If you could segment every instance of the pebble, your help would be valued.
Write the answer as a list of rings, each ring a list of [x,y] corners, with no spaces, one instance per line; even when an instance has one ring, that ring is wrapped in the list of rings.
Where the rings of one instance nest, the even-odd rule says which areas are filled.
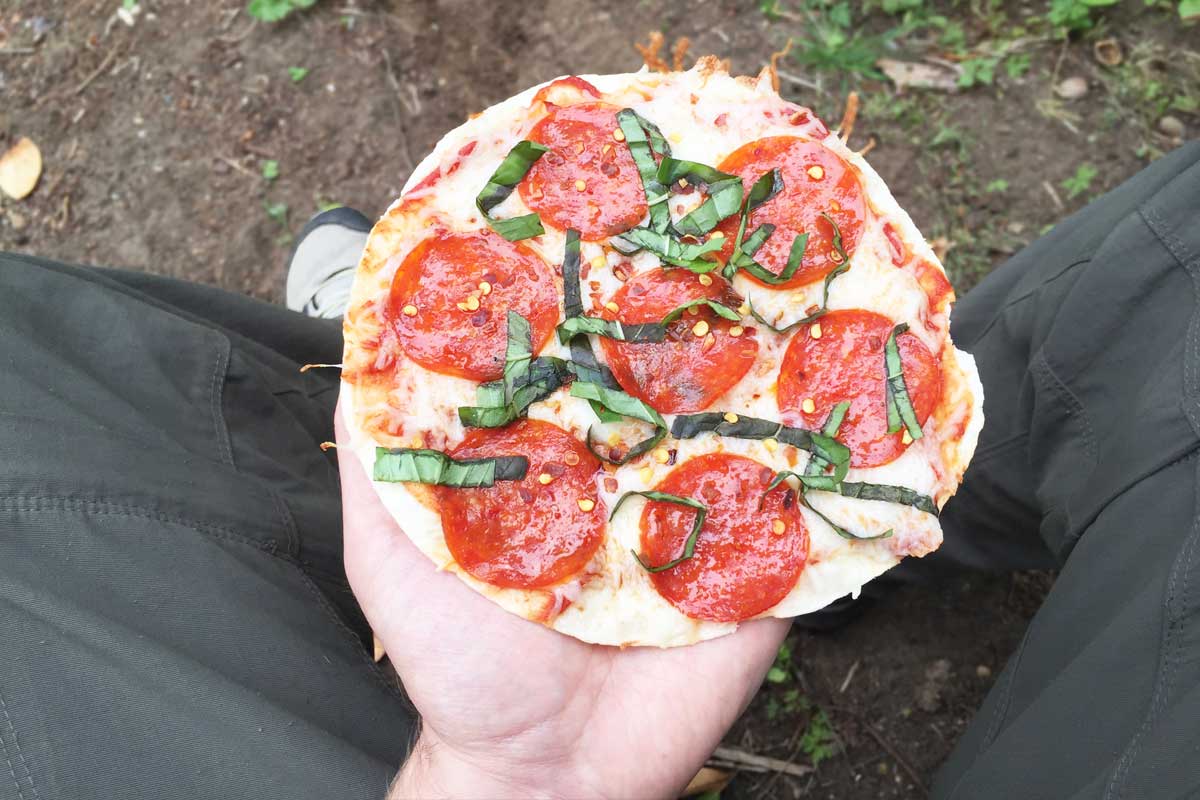
[[[11,209],[9,209],[7,213],[8,220],[12,228],[16,231],[21,231],[26,227],[27,223],[25,216]]]
[[[1158,123],[1158,130],[1165,135],[1175,139],[1183,139],[1185,132],[1185,128],[1184,124],[1179,118],[1169,115],[1161,118]]]
[[[978,665],[976,668],[976,675],[981,678],[987,678],[991,676],[992,670],[988,666],[984,665]]]
[[[1063,79],[1055,88],[1055,93],[1061,98],[1067,100],[1076,100],[1085,96],[1088,92],[1089,88],[1086,79],[1076,76]]]

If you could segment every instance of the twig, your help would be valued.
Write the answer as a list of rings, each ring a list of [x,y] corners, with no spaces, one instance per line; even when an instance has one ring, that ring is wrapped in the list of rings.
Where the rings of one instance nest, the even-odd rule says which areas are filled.
[[[252,19],[246,27],[239,33],[232,36],[228,36],[216,37],[214,40],[222,44],[235,44],[240,42],[247,38],[257,25],[257,19]]]
[[[1052,94],[1054,87],[1057,83],[1061,67],[1067,53],[1068,39],[1064,38],[1057,58],[1053,69],[1049,86],[1049,90]]]
[[[707,763],[712,766],[726,766],[756,772],[763,772],[774,771],[799,777],[807,775],[815,771],[813,767],[799,764],[789,761],[756,755],[736,748],[718,747]]]
[[[1042,185],[1043,187],[1050,196],[1055,205],[1060,212],[1065,210],[1065,205],[1051,183],[1047,180],[1043,180]]]
[[[79,95],[83,93],[91,83],[101,75],[111,64],[116,57],[120,48],[116,48],[110,50],[97,69],[90,74],[73,92],[74,95]]]
[[[928,791],[920,777],[909,763],[869,724],[864,724],[864,728],[871,737],[901,766],[923,795],[928,796]]]
[[[238,171],[250,177],[257,179],[260,177],[233,159],[223,156],[217,156],[216,158]]]
[[[857,671],[860,665],[860,660],[856,660],[849,669],[839,689],[839,693],[845,693]]]
[[[828,94],[819,83],[815,83],[794,74],[781,70],[777,70],[777,75],[785,80],[815,91],[823,95]]]
[[[242,142],[242,148],[248,152],[259,157],[270,160],[275,158],[275,155],[263,148],[253,145],[249,142]]]

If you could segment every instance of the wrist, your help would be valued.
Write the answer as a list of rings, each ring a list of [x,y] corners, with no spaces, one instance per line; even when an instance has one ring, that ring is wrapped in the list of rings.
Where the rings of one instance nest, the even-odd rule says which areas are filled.
[[[527,784],[513,781],[504,775],[504,765],[498,764],[493,768],[462,756],[438,740],[436,736],[424,730],[394,781],[388,795],[388,800],[450,800],[485,797],[501,800],[535,798],[548,796]]]

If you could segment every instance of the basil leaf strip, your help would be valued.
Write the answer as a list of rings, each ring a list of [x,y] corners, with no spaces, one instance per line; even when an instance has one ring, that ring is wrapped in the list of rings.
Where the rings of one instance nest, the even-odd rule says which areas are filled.
[[[467,427],[493,428],[508,425],[524,414],[532,403],[540,401],[572,379],[567,363],[557,358],[547,357],[532,359],[531,331],[529,322],[517,312],[510,310],[507,317],[508,326],[504,374],[501,380],[482,384],[477,391],[477,406],[460,407],[458,411],[461,422]]]
[[[524,177],[535,162],[551,148],[535,142],[524,140],[514,146],[500,164],[476,199],[476,206],[489,226],[507,240],[516,241],[541,235],[545,232],[537,213],[506,219],[494,219],[489,212],[508,197],[512,190]]]
[[[609,410],[618,414],[652,424],[656,429],[653,435],[635,445],[621,460],[615,460],[597,451],[592,444],[592,432],[589,428],[585,442],[589,450],[601,460],[614,464],[623,464],[647,452],[659,443],[667,435],[667,424],[659,412],[644,402],[619,390],[611,389],[596,383],[576,381],[572,386],[570,392],[571,396],[598,402]]]
[[[686,179],[689,183],[707,186],[707,197],[698,207],[673,224],[679,234],[699,237],[708,233],[722,220],[738,212],[743,200],[743,185],[740,177],[722,172],[702,163],[666,157],[662,160],[657,170],[657,180],[661,184],[668,187],[681,179]]]
[[[813,454],[805,468],[805,475],[813,477],[826,477],[831,479],[833,490],[844,480],[849,468],[848,460],[845,464],[835,466],[835,472],[833,476],[824,476],[826,468],[830,466],[830,462],[820,456]],[[831,439],[835,438],[851,404],[848,400],[836,404],[831,410],[820,432]],[[806,484],[810,488],[819,489],[823,487],[810,484]]]
[[[755,208],[773,197],[785,187],[780,169],[774,169],[759,177],[752,186],[750,192],[746,195],[732,254],[723,271],[723,276],[730,280],[739,268],[737,263],[743,254],[743,244],[749,213]],[[775,228],[771,227],[762,237],[755,247],[755,250]]]
[[[708,298],[701,298],[680,305],[664,316],[659,325],[664,328],[680,318],[687,310],[700,306],[707,306],[719,316],[730,321],[740,321],[740,315],[733,309]]]
[[[530,464],[525,456],[502,456],[490,458],[456,460],[440,451],[425,449],[387,448],[377,447],[373,473],[373,480],[384,482],[408,482],[464,488],[491,487],[497,481],[523,480]]]
[[[708,431],[723,436],[748,439],[760,439],[775,438],[778,442],[804,449],[823,458],[832,465],[848,465],[850,454],[849,448],[826,435],[759,418],[739,416],[737,422],[728,422],[722,412],[704,412],[696,414],[676,416],[671,427],[671,436],[681,439],[692,438]]]
[[[562,271],[564,286],[564,314],[566,321],[583,315],[582,293],[580,281],[581,251],[579,231],[569,228],[566,232],[565,250]],[[595,355],[589,338],[584,335],[570,337],[569,345],[571,356],[570,369],[578,380],[600,384],[617,390],[620,386],[609,369],[599,362]],[[590,405],[601,422],[616,422],[621,420],[621,416],[606,409],[598,402],[591,400]]]
[[[813,322],[828,313],[828,304],[830,287],[834,279],[845,272],[850,268],[849,258],[845,251],[839,226],[828,214],[822,212],[821,216],[832,226],[834,233],[832,242],[835,251],[841,256],[837,267],[824,277],[822,303],[816,311],[781,328],[773,326],[757,313],[750,304],[749,312],[757,321],[775,333],[784,334],[801,325]],[[777,277],[781,278],[791,267],[796,254],[798,244],[802,235],[807,242],[807,234],[802,234],[793,241],[793,250],[789,257],[788,267]],[[770,279],[764,279],[750,268],[746,270],[770,284]],[[768,225],[765,224],[756,230],[756,234]],[[796,266],[800,265],[797,259]],[[751,243],[748,239],[747,246]]]
[[[660,233],[646,227],[637,227],[612,238],[610,242],[619,252],[628,255],[644,249],[654,254],[665,263],[688,269],[698,274],[708,273],[720,267],[719,263],[700,257],[721,249],[724,241],[720,238],[708,240],[698,244],[684,243],[667,233]]]
[[[601,336],[612,339],[634,343],[661,342],[665,339],[666,331],[662,323],[624,324],[618,321],[588,316],[575,316],[567,319],[557,327],[559,341],[564,344],[570,341],[576,336],[588,334]]]
[[[685,542],[682,555],[664,564],[657,566],[651,566],[632,548],[631,552],[641,567],[650,573],[658,573],[672,568],[693,557],[697,539],[707,516],[707,508],[701,503],[691,498],[655,491],[632,491],[624,493],[615,505],[609,519],[614,518],[626,500],[633,496],[640,496],[652,501],[671,503],[695,509],[697,513],[688,537]]]
[[[763,267],[751,257],[774,230],[774,225],[764,224],[755,230],[742,246],[741,251],[736,251],[731,261],[737,269],[745,271],[764,283],[770,285],[781,285],[792,279],[802,263],[808,240],[808,233],[798,234],[793,240],[787,263],[782,271],[776,274]],[[765,235],[760,235],[766,230]]]
[[[802,494],[801,497],[805,505],[809,509],[827,524],[841,537],[845,539],[867,541],[888,538],[892,536],[894,531],[890,528],[883,532],[875,535],[857,535],[838,525],[813,506],[808,500],[806,496]]]
[[[905,322],[895,326],[890,334],[885,347],[886,389],[886,405],[889,433],[898,432],[903,426],[914,441],[923,437],[923,433],[910,399],[905,381],[896,337],[909,329]]]
[[[889,502],[907,505],[934,516],[939,516],[939,511],[933,498],[919,493],[907,487],[866,483],[844,482],[838,487],[838,492],[846,497],[851,498]]]
[[[671,226],[668,202],[669,191],[658,179],[658,166],[654,157],[655,152],[664,157],[670,157],[670,145],[657,127],[631,109],[627,108],[616,113],[616,119],[641,178],[649,211],[650,230],[660,233],[666,232]]]

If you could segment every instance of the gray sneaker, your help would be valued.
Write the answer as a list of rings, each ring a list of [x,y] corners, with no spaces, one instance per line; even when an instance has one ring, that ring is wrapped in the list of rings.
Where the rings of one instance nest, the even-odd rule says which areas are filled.
[[[316,214],[302,229],[289,263],[286,284],[286,306],[311,317],[340,318],[347,308],[356,267],[372,226],[370,220],[361,213],[348,207],[339,207]]]

